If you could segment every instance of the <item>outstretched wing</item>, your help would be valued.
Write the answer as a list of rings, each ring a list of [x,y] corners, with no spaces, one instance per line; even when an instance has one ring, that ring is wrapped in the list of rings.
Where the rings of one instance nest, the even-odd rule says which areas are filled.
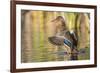
[[[54,45],[61,46],[64,44],[64,38],[59,38],[61,37],[52,36],[54,37],[49,37],[48,39],[50,42],[51,43]]]
[[[60,36],[54,36],[52,37],[47,38],[49,39],[49,40],[53,45],[62,46],[65,44],[65,45],[70,47],[71,49],[73,47],[73,43],[71,41],[64,37]]]

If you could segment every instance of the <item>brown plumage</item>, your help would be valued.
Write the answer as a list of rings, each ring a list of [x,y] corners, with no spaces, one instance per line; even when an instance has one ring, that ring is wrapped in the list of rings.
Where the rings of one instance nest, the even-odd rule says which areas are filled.
[[[67,30],[69,29],[67,29],[65,21],[63,17],[61,16],[59,16],[55,19],[51,21],[54,22],[56,26],[57,30],[55,31],[57,32],[56,35],[52,36],[53,37],[48,37],[48,38],[50,42],[50,43],[55,45],[60,46],[64,45],[64,39],[68,39],[69,40],[73,43],[74,47],[77,47],[78,40],[76,35],[75,32],[69,33],[71,32]]]
[[[63,17],[61,16],[59,16],[55,19],[51,21],[54,22],[54,23],[56,27],[56,34],[54,36],[50,37],[48,37],[48,41],[49,40],[51,44],[58,46],[67,46],[70,47],[71,53],[71,60],[77,60],[78,59],[77,55],[78,53],[77,46],[78,42],[78,38],[75,32],[74,31],[72,32],[68,31],[68,29],[67,29],[65,21]],[[65,44],[66,45],[64,45],[64,44]],[[66,48],[67,50],[67,47]]]

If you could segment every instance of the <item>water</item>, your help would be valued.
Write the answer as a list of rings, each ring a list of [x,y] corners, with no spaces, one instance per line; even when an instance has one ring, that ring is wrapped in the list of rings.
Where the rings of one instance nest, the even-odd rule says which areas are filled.
[[[59,49],[55,51],[54,49],[52,50],[48,50],[51,48],[47,49],[49,48],[40,48],[42,49],[38,48],[40,49],[33,49],[32,53],[30,58],[33,58],[29,61],[26,61],[29,62],[44,62],[57,61],[67,61],[71,60],[71,53],[69,53],[62,49]],[[86,48],[85,50],[83,49],[82,49],[78,51],[78,60],[84,60],[89,59],[89,54],[87,53],[89,53]],[[25,62],[25,63],[26,63],[26,62]]]
[[[42,62],[55,61],[60,61],[69,60],[70,59],[68,54],[67,56],[66,53],[64,50],[59,50],[55,51],[53,50],[49,51],[46,47],[44,50],[38,50],[40,49],[33,51],[32,60],[32,62]]]

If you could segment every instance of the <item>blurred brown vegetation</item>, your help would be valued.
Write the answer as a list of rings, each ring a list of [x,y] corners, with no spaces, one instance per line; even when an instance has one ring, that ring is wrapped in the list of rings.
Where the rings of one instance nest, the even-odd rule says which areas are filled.
[[[56,48],[57,47],[53,45],[48,42],[48,37],[53,35],[57,32],[55,32],[56,28],[55,29],[55,24],[51,22],[54,19],[58,16],[60,16],[64,17],[66,23],[66,27],[67,27],[69,31],[77,31],[78,38],[79,42],[78,40],[78,47],[76,48],[81,49],[88,49],[88,54],[86,56],[88,57],[83,57],[79,56],[79,59],[89,59],[89,52],[90,46],[89,48],[90,35],[89,37],[90,33],[90,32],[89,14],[87,13],[83,13],[67,12],[56,12],[50,11],[52,12],[48,11],[34,11],[22,10],[21,13],[21,55],[22,53],[21,57],[21,61],[24,62],[34,62],[51,61],[57,61],[59,60],[57,55],[48,54],[48,51],[52,52],[56,50],[56,51],[60,51],[60,49]],[[68,60],[64,58],[66,57],[61,57],[60,60]]]

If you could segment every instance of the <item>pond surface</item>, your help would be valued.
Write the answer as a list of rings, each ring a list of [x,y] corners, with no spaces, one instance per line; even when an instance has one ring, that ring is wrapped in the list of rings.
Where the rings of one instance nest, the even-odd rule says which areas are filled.
[[[35,50],[35,53],[33,50],[33,54],[32,59],[33,57],[32,61],[35,62],[41,62],[54,61],[60,61],[69,60],[70,58],[68,54],[67,56],[67,52],[63,50],[54,51],[42,50],[43,51],[39,50]]]
[[[41,49],[43,50],[37,49],[33,50],[32,52],[31,59],[32,57],[31,61],[28,62],[44,62],[57,61],[67,61],[71,60],[71,56],[70,58],[71,54],[62,49],[58,49],[57,51],[51,50],[51,51],[46,48],[43,49],[45,50]],[[86,50],[82,49],[78,51],[78,60],[84,60],[89,59],[89,53],[88,49],[84,49]]]

